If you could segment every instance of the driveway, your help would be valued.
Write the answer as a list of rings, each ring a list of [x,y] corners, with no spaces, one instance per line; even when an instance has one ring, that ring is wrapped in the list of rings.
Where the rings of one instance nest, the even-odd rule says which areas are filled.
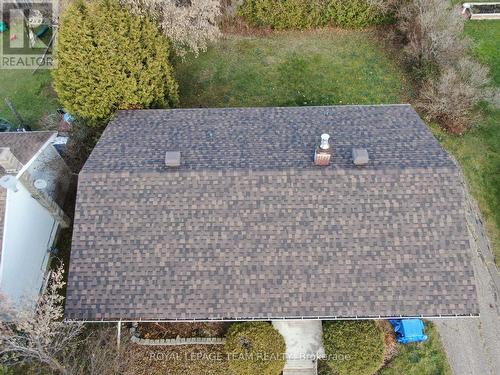
[[[455,375],[495,375],[500,374],[500,275],[495,265],[490,245],[476,204],[467,192],[468,199],[467,210],[467,220],[473,249],[472,262],[475,274],[480,312],[480,318],[448,319],[437,319],[433,321],[438,328],[451,366]]]

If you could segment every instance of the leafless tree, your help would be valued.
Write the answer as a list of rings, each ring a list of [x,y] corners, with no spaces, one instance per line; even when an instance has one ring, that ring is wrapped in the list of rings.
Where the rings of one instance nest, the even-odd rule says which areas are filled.
[[[5,297],[0,309],[0,314],[3,320],[0,324],[0,360],[7,364],[36,362],[45,365],[53,371],[62,374],[70,374],[66,365],[64,357],[65,353],[73,349],[78,345],[79,337],[83,327],[82,323],[63,321],[63,296],[59,293],[64,284],[63,278],[64,270],[62,263],[56,270],[52,272],[46,290],[37,302],[35,311],[6,303]]]
[[[171,40],[174,49],[177,54],[181,56],[192,50],[196,55],[201,51],[205,50],[210,42],[215,41],[221,34],[218,25],[218,19],[221,13],[220,0],[121,0],[123,4],[130,6],[135,13],[147,15],[153,19],[164,33]]]

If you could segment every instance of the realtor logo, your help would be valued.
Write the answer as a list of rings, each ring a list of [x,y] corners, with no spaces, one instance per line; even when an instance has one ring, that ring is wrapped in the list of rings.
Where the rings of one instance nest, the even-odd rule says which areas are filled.
[[[0,48],[0,69],[28,69],[32,70],[53,68],[54,63],[52,55],[55,40],[56,4],[55,0],[0,0],[0,35],[1,39]]]

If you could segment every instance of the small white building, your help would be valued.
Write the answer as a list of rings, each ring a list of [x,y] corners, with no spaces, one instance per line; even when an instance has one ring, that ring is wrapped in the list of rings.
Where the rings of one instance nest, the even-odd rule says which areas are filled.
[[[0,293],[12,303],[30,309],[34,308],[38,297],[43,290],[50,259],[59,228],[69,226],[69,219],[63,210],[63,206],[69,186],[71,173],[54,146],[58,138],[56,132],[42,131],[44,132],[14,132],[0,133]]]

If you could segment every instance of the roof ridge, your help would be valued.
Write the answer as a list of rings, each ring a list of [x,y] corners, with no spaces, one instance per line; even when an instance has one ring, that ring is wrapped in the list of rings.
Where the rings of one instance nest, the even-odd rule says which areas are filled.
[[[150,169],[112,170],[82,169],[78,176],[105,175],[114,175],[118,176],[133,175],[182,174],[191,174],[208,173],[212,171],[218,174],[235,174],[239,172],[262,173],[284,173],[292,171],[295,172],[303,171],[312,172],[332,173],[339,172],[349,172],[365,174],[370,174],[371,172],[390,171],[396,171],[400,172],[407,171],[430,171],[434,172],[444,170],[454,172],[459,168],[455,165],[450,163],[450,165],[432,166],[405,166],[383,165],[374,168],[366,167],[354,167],[350,168],[340,165],[333,168],[326,167],[310,168],[293,168],[287,167],[278,169],[266,168],[217,168],[185,169],[181,167],[169,167],[162,170],[150,168]]]

